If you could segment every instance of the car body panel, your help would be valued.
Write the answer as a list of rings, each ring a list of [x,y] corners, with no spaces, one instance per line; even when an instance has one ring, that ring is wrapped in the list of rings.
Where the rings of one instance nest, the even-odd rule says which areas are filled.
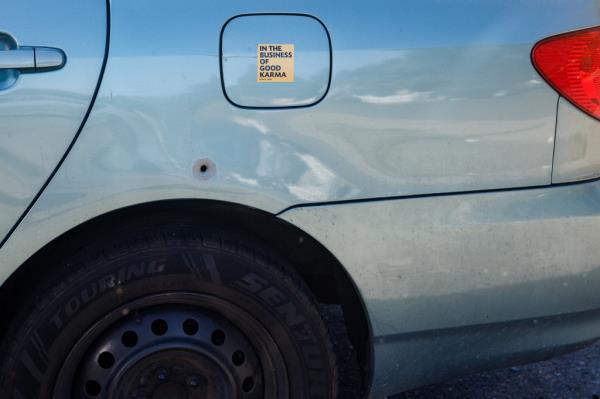
[[[489,25],[498,22],[483,15],[487,8],[473,10],[484,19],[464,21],[467,26],[451,38],[428,30],[415,32],[405,39],[397,26],[415,26],[411,19],[424,10],[420,6],[410,14],[399,8],[395,10],[401,24],[370,14],[361,33],[349,30],[352,20],[366,11],[359,6],[342,16],[326,5],[282,3],[282,12],[300,11],[320,16],[331,33],[334,56],[332,84],[328,95],[318,106],[303,109],[267,111],[239,109],[226,101],[220,84],[217,34],[230,16],[256,10],[256,6],[219,5],[205,10],[200,6],[181,0],[151,7],[135,0],[113,6],[110,58],[96,105],[86,130],[87,141],[78,143],[78,154],[87,160],[69,171],[83,186],[140,185],[157,178],[161,184],[170,179],[198,191],[255,193],[286,205],[301,203],[550,184],[557,94],[541,82],[530,62],[529,49],[534,42],[556,30],[575,27],[564,22],[561,7],[539,19],[537,8],[516,5],[504,17],[506,22],[531,16],[533,22],[527,28],[501,29]],[[209,157],[219,170],[214,179],[200,184],[192,177],[191,168],[198,159]],[[434,2],[439,10],[430,18],[449,31],[453,28],[443,17],[454,6]],[[178,26],[156,30],[154,22],[168,14]],[[472,2],[459,3],[464,12],[473,12]],[[249,199],[243,203],[264,208],[263,204]],[[363,7],[384,9],[383,2]],[[72,165],[81,159],[67,159]]]
[[[34,253],[69,230],[96,217],[127,206],[169,199],[214,199],[262,209],[294,223],[326,246],[349,272],[367,304],[375,336],[374,398],[443,376],[456,358],[480,368],[499,364],[498,359],[539,350],[544,343],[535,339],[518,341],[519,321],[595,310],[600,301],[592,292],[597,279],[600,192],[598,182],[551,187],[557,94],[541,80],[529,62],[529,51],[535,42],[549,35],[600,23],[598,4],[591,0],[556,1],[469,1],[355,2],[345,6],[324,2],[281,1],[274,11],[257,2],[207,4],[182,0],[165,3],[130,0],[112,4],[110,51],[102,84],[87,122],[59,169],[0,251],[0,282],[5,280]],[[326,25],[332,39],[333,65],[330,93],[316,106],[298,109],[270,110],[241,109],[228,102],[221,88],[219,62],[219,33],[227,20],[236,15],[267,11],[314,14]],[[577,343],[600,335],[596,321],[583,318],[553,328],[531,334],[551,346]],[[479,346],[459,355],[449,350],[484,325],[514,326],[514,341],[503,347]],[[439,359],[421,355],[411,364],[400,364],[413,349],[436,348],[436,337],[456,327],[465,334],[437,340],[445,366],[429,374]],[[196,166],[207,159],[214,168],[210,178],[199,178]],[[422,342],[411,347],[405,334]],[[482,342],[499,342],[481,334]]]
[[[375,336],[532,318],[592,309],[600,306],[600,296],[596,294],[600,279],[600,182],[570,186],[461,195],[437,196],[337,205],[293,208],[280,216],[308,233],[328,248],[351,273],[369,308]]]
[[[501,355],[520,362],[524,350],[542,349],[551,342],[560,341],[559,336],[542,338],[547,331],[520,326],[511,334],[511,322],[541,319],[555,315],[564,315],[600,309],[600,245],[600,181],[538,189],[424,197],[295,208],[279,216],[297,226],[319,241],[338,258],[354,279],[367,307],[374,335],[376,373],[376,386],[385,386],[385,395],[413,387],[420,381],[432,382],[446,375],[453,368],[445,363],[462,356],[474,358],[481,367],[490,367],[492,356],[484,346],[473,346],[470,352],[459,355],[455,349],[464,345],[471,333]],[[555,333],[569,336],[563,343],[581,342],[600,336],[600,325],[597,319],[588,330],[589,324],[558,327]],[[420,341],[421,348],[429,346],[428,356],[417,356],[405,338]],[[508,350],[520,333],[527,331],[529,345],[515,344],[515,353]],[[462,327],[462,334],[454,331]]]
[[[57,165],[78,131],[89,108],[98,80],[105,53],[106,37],[106,0],[98,0],[83,2],[76,0],[62,0],[60,5],[31,0],[3,2],[0,18],[0,30],[15,39],[19,46],[48,46],[62,49],[67,55],[66,65],[58,71],[28,74],[21,74],[13,85],[0,91],[0,242],[30,204]]]
[[[417,2],[407,9],[381,1],[347,9],[341,14],[329,4],[282,2],[279,11],[318,15],[330,32],[334,57],[330,93],[315,107],[284,110],[251,110],[234,107],[225,98],[219,80],[219,31],[232,16],[263,11],[253,3],[208,5],[180,0],[148,7],[144,1],[132,0],[112,5],[110,54],[95,105],[78,141],[13,238],[17,253],[8,241],[0,254],[3,276],[7,276],[30,255],[69,228],[108,211],[136,203],[171,198],[202,198],[229,201],[276,213],[294,204],[549,184],[557,95],[541,81],[530,63],[528,49],[538,40],[557,31],[579,28],[598,21],[593,2],[579,0],[566,7],[561,3],[495,2]],[[443,96],[459,91],[462,101],[444,101],[436,95],[401,96],[397,99],[373,100],[386,95],[392,84],[410,84],[413,92],[428,93],[433,83],[445,89]],[[214,179],[197,180],[193,165],[207,158],[217,167]],[[19,241],[22,236],[40,238],[26,244]],[[450,16],[461,16],[460,30]],[[353,29],[357,20],[362,20],[361,31]],[[473,64],[463,71],[465,57]],[[155,21],[162,21],[161,29],[156,29]]]

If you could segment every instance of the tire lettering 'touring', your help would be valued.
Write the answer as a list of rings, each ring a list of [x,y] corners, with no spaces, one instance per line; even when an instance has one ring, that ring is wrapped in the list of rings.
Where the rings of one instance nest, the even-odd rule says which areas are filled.
[[[164,272],[166,259],[159,259],[135,265],[129,265],[128,267],[119,269],[116,273],[107,275],[100,278],[86,286],[76,295],[67,300],[64,307],[55,314],[50,320],[53,325],[58,329],[62,328],[65,320],[71,317],[79,311],[81,307],[95,298],[99,295],[128,281],[148,275]]]

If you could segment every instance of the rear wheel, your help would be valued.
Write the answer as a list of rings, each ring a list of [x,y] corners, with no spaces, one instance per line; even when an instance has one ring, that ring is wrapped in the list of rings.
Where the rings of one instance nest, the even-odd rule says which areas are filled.
[[[284,261],[243,236],[213,228],[199,231],[194,227],[179,223],[162,229],[160,234],[147,227],[133,229],[97,243],[60,263],[52,283],[43,281],[36,290],[37,298],[22,306],[19,319],[12,327],[4,340],[1,361],[1,397],[58,398],[335,398],[337,370],[328,334],[310,292]]]

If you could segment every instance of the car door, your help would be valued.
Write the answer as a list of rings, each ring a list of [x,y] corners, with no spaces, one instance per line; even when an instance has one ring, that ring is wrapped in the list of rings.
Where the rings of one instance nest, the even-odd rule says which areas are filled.
[[[75,137],[91,105],[96,87],[99,83],[107,42],[107,6],[105,0],[64,0],[57,2],[48,2],[32,0],[7,0],[2,2],[2,10],[0,14],[0,241],[4,238],[30,204],[53,172]]]

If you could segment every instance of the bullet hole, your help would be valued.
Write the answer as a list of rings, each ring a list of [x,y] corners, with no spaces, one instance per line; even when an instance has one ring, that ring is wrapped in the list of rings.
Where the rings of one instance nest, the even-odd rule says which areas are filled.
[[[213,177],[216,173],[216,165],[209,159],[201,159],[196,161],[193,167],[193,173],[196,178],[200,180],[207,180]]]

